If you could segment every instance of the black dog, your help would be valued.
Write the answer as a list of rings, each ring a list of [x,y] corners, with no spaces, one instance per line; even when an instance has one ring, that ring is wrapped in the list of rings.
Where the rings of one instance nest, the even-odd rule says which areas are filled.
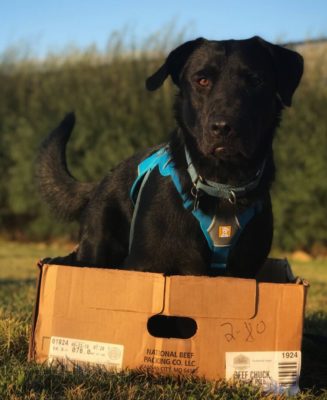
[[[272,210],[269,190],[274,177],[272,140],[284,106],[290,106],[293,93],[298,85],[303,71],[303,59],[296,52],[269,43],[258,37],[245,40],[209,41],[201,38],[187,42],[171,52],[165,62],[154,75],[146,80],[148,90],[158,89],[169,75],[180,90],[174,107],[178,127],[165,148],[148,149],[121,163],[98,184],[79,183],[71,176],[66,167],[65,147],[75,122],[74,114],[69,114],[59,126],[42,144],[37,161],[37,174],[41,191],[50,205],[64,217],[79,218],[81,223],[80,241],[76,253],[53,262],[74,265],[119,268],[175,274],[214,275],[224,274],[242,277],[254,277],[270,251],[273,228]]]

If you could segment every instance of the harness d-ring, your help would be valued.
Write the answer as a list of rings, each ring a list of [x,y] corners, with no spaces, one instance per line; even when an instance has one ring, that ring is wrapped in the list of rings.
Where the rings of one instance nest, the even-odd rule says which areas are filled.
[[[196,185],[193,185],[191,189],[191,194],[195,199],[198,195],[198,188],[197,190]]]
[[[235,192],[231,190],[230,193],[230,197],[229,195],[228,201],[233,205],[235,205],[237,200]]]

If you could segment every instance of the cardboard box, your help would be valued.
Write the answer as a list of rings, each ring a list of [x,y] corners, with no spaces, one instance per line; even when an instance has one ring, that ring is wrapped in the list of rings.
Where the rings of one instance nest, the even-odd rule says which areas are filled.
[[[209,379],[237,379],[261,385],[267,390],[282,391],[286,389],[292,393],[297,392],[301,361],[301,347],[305,301],[307,285],[300,280],[295,281],[287,262],[282,260],[270,260],[258,278],[261,282],[250,279],[219,277],[165,276],[161,274],[105,269],[83,268],[49,265],[41,265],[29,353],[29,359],[39,362],[64,362],[66,366],[83,365],[100,365],[106,368],[146,368],[161,373],[192,374]],[[273,280],[286,283],[262,282]]]

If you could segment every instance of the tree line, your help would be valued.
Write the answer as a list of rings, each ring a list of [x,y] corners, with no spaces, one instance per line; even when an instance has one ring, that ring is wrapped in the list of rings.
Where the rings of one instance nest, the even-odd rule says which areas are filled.
[[[139,149],[166,140],[170,131],[174,128],[173,107],[175,89],[169,81],[159,90],[152,93],[147,92],[144,84],[146,77],[154,72],[166,55],[168,46],[159,46],[153,51],[135,49],[128,51],[117,42],[105,56],[94,49],[81,52],[77,55],[49,56],[42,61],[34,61],[30,59],[0,58],[0,234],[13,239],[46,240],[60,237],[73,238],[77,231],[75,224],[56,221],[38,195],[33,172],[35,155],[40,142],[50,130],[54,128],[66,113],[73,110],[76,114],[77,122],[67,150],[68,163],[75,177],[85,181],[99,180],[112,166]],[[300,87],[295,95],[292,108],[285,110],[282,123],[277,133],[274,148],[277,166],[277,176],[273,188],[273,204],[275,219],[275,247],[284,250],[302,249],[317,253],[325,250],[327,243],[327,181],[325,177],[327,170],[327,123],[326,119],[327,99],[326,45],[322,48],[302,46],[307,68]]]

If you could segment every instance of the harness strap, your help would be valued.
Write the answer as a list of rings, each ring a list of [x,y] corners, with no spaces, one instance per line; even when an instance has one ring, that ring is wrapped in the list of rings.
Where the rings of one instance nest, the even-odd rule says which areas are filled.
[[[138,211],[139,206],[142,192],[145,185],[149,177],[152,170],[153,169],[149,169],[146,173],[142,181],[134,207],[134,209],[131,223],[129,235],[129,253],[130,253],[134,236],[135,222]]]

